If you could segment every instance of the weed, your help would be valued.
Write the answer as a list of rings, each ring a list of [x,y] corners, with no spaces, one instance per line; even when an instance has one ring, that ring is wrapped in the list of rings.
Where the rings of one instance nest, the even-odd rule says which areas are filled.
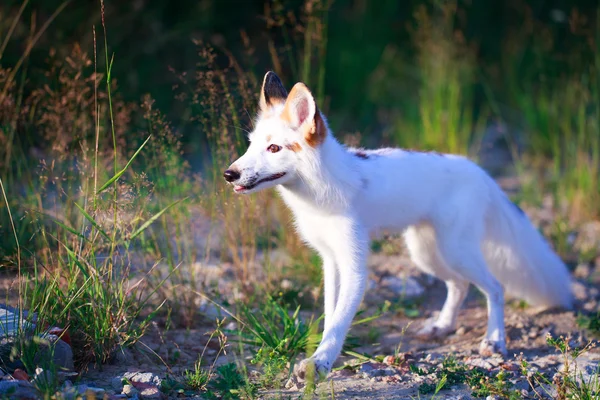
[[[206,387],[210,380],[210,372],[202,369],[201,364],[202,359],[200,358],[194,365],[194,369],[191,371],[188,370],[184,372],[184,382],[186,386],[190,388],[198,391],[202,391],[206,390]]]
[[[579,368],[577,360],[580,356],[586,353],[596,347],[596,343],[591,341],[586,344],[582,347],[572,347],[570,337],[552,337],[549,333],[546,338],[548,345],[558,351],[561,355],[563,363],[563,367],[551,378],[532,370],[528,362],[521,358],[521,374],[525,376],[536,396],[541,397],[543,393],[561,400],[572,399],[587,399],[591,400],[596,398],[600,389],[599,371],[590,373],[588,378],[584,377],[583,372]],[[555,393],[550,393],[551,389]]]
[[[584,315],[580,313],[577,318],[577,323],[580,328],[585,329],[589,331],[596,336],[600,335],[600,311],[595,314]]]
[[[251,383],[240,373],[236,364],[234,363],[229,363],[216,368],[216,377],[210,387],[210,391],[206,394],[208,398],[231,399],[251,399],[256,397],[257,389],[256,385]]]
[[[298,354],[306,351],[310,343],[318,343],[319,337],[311,334],[311,326],[316,326],[322,317],[307,324],[299,317],[300,307],[297,307],[291,315],[286,308],[269,296],[257,311],[244,304],[237,304],[240,312],[240,320],[244,326],[237,332],[243,342],[263,350],[262,355],[268,355],[268,359],[284,359],[292,364]],[[260,356],[255,362],[264,361]]]

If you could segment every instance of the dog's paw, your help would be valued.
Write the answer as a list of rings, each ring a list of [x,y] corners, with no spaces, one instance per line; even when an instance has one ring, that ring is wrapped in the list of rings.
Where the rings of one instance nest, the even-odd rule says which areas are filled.
[[[504,341],[493,341],[489,339],[484,339],[481,343],[479,347],[479,354],[484,357],[490,357],[495,354],[499,354],[503,356],[507,356],[507,351],[506,346]]]
[[[449,326],[439,326],[433,321],[426,321],[425,325],[417,332],[416,336],[423,340],[429,340],[443,338],[447,336],[455,330]]]
[[[297,378],[299,382],[303,382],[307,380],[312,380],[316,383],[325,379],[327,376],[331,368],[331,362],[321,359],[317,357],[312,357],[302,361],[297,365],[295,369],[294,374]]]

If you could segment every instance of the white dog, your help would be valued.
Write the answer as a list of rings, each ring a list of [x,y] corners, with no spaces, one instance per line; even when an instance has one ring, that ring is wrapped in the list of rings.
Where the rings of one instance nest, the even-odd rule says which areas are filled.
[[[314,367],[321,378],[326,376],[341,351],[344,339],[363,297],[367,280],[366,259],[369,251],[369,233],[381,229],[393,232],[403,232],[412,260],[420,269],[445,281],[447,288],[447,298],[437,319],[423,328],[419,334],[428,337],[443,337],[455,329],[456,317],[472,282],[487,298],[488,321],[487,332],[479,348],[481,355],[506,354],[504,319],[504,290],[534,305],[571,307],[570,276],[565,266],[519,208],[510,201],[489,175],[474,163],[460,156],[392,149],[364,150],[344,147],[334,138],[309,89],[302,83],[297,83],[288,94],[275,72],[265,74],[260,96],[260,111],[246,153],[231,165],[223,175],[233,186],[236,193],[250,193],[275,186],[294,215],[299,234],[320,254],[323,261],[325,298],[325,321],[322,341],[312,356],[300,364],[297,373],[302,379],[308,367]]]

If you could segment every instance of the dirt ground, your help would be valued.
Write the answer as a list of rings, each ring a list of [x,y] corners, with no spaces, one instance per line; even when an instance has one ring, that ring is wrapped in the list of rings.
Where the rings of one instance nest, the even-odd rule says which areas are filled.
[[[487,321],[484,298],[476,289],[472,289],[460,314],[458,330],[444,340],[426,342],[416,337],[415,333],[425,322],[439,311],[445,297],[445,285],[420,273],[403,257],[377,254],[370,257],[372,284],[362,306],[370,312],[387,300],[397,303],[398,296],[381,287],[377,281],[395,274],[416,280],[426,289],[419,299],[419,317],[409,319],[401,312],[392,310],[366,326],[352,328],[351,335],[360,338],[360,343],[369,343],[353,351],[374,355],[404,354],[414,365],[426,370],[435,368],[448,355],[460,362],[492,372],[516,370],[518,356],[528,360],[535,369],[551,375],[565,362],[558,352],[546,344],[546,334],[572,337],[572,345],[583,345],[589,338],[576,326],[576,312],[556,310],[542,311],[520,307],[517,301],[509,300],[506,309],[506,325],[509,355],[506,359],[497,358],[485,359],[477,355],[477,348],[484,333]],[[207,341],[206,333],[214,328],[214,324],[207,320],[205,326],[190,330],[175,329],[165,332],[158,325],[153,326],[141,343],[119,355],[113,364],[90,370],[81,376],[81,381],[91,386],[105,388],[108,392],[119,393],[114,386],[114,379],[128,372],[151,373],[161,379],[179,375],[192,366]],[[418,389],[422,383],[431,380],[431,376],[420,376],[403,368],[395,368],[375,362],[367,362],[365,366],[334,371],[317,389],[317,395],[330,398],[333,390],[336,399],[370,398],[385,399],[430,398],[432,394],[419,394]],[[591,274],[583,284],[580,279],[573,285],[579,310],[598,307],[600,278]],[[260,392],[260,398],[298,398],[302,393],[302,389],[293,385],[286,389],[282,380],[280,389]],[[437,399],[471,399],[471,390],[464,383],[438,393]],[[527,396],[536,394],[531,386],[515,371],[511,382]],[[593,349],[582,358],[583,368],[597,368],[600,355],[599,349]],[[230,351],[216,362],[219,364],[236,361],[236,355]],[[206,354],[209,359],[217,353],[218,347],[215,342],[209,346]],[[352,361],[353,357],[343,356],[337,361],[336,367]],[[246,363],[254,355],[246,351]]]

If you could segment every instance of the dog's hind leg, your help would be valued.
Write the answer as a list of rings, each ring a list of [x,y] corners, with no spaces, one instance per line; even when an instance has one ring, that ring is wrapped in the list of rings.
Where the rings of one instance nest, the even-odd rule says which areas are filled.
[[[452,272],[446,265],[439,252],[432,227],[425,225],[409,227],[405,233],[405,239],[411,258],[418,268],[445,281],[447,288],[447,296],[442,309],[436,319],[428,320],[423,328],[418,332],[418,336],[428,339],[445,337],[455,329],[457,316],[461,306],[468,292],[469,282],[463,279],[458,275]]]
[[[452,225],[445,224],[443,229],[438,230],[437,237],[440,253],[446,264],[452,271],[479,288],[487,298],[488,324],[486,335],[480,346],[479,353],[485,356],[490,356],[494,353],[506,354],[504,319],[504,292],[502,286],[489,270],[481,250],[481,238],[476,226],[460,227],[454,220]]]

